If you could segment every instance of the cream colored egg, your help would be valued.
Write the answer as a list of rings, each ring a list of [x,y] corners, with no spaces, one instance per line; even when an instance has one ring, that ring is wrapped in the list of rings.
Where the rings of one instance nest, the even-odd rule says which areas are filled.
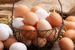
[[[9,50],[27,50],[27,49],[26,45],[20,42],[16,42],[14,43],[10,46]]]
[[[32,12],[29,12],[25,14],[24,20],[25,24],[34,25],[38,22],[39,19],[38,18],[36,14]]]
[[[46,10],[39,6],[34,6],[33,8],[32,6],[32,11],[36,13],[39,19],[44,19],[48,16],[49,16],[48,12]]]
[[[8,39],[10,34],[9,33],[8,28],[7,28],[2,25],[0,25],[0,40],[3,41]]]
[[[37,26],[37,30],[39,30],[39,35],[44,38],[46,38],[51,34],[48,30],[52,29],[52,27],[49,23],[49,22],[44,19],[42,19],[38,21]]]
[[[48,30],[52,29],[52,27],[47,20],[43,19],[42,19],[38,21],[37,25],[37,29],[40,30]]]
[[[9,25],[1,23],[0,22],[0,26],[4,27],[4,29],[6,29],[9,33],[10,36],[13,36],[13,32]]]
[[[14,17],[13,22],[12,24],[14,28],[19,28],[24,25],[23,20],[25,19],[21,18],[15,18]]]

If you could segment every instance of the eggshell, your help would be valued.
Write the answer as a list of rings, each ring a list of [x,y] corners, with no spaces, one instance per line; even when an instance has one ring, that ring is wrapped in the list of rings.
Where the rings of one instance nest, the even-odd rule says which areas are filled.
[[[52,27],[47,20],[43,19],[42,19],[38,21],[37,24],[37,29],[40,30],[48,30],[52,29]]]
[[[8,28],[3,26],[3,25],[0,24],[0,40],[3,41],[8,39],[9,37],[9,33]]]
[[[64,31],[64,36],[70,38],[74,41],[75,41],[75,30],[71,30],[73,29],[69,30],[68,29],[65,33]]]
[[[6,29],[9,33],[9,35],[13,36],[13,32],[9,25],[1,23],[0,22],[0,27],[4,28],[3,27],[5,28],[3,29]]]
[[[50,24],[54,27],[58,27],[62,25],[62,17],[58,14],[60,13],[58,13],[54,11],[52,12],[51,13],[46,19],[47,19],[47,22],[48,20]]]
[[[14,43],[18,41],[13,37],[9,37],[8,39],[4,41],[4,45],[6,49],[10,49],[8,48]]]
[[[48,21],[44,20],[46,19],[42,19],[38,21],[37,26],[37,30],[39,31],[39,35],[42,37],[43,37],[47,38],[50,34],[51,33],[46,30],[51,30],[52,28]]]
[[[32,6],[32,11],[36,13],[39,19],[44,19],[48,16],[49,16],[48,12],[44,9],[43,8],[38,6],[34,6],[33,8]]]
[[[48,36],[47,37],[48,42],[49,41],[53,41],[55,37],[56,39],[57,37],[57,32],[54,31],[56,30],[50,30],[50,32]]]
[[[23,41],[26,45],[27,47],[28,45],[28,47],[32,45],[32,40],[29,40],[24,38]]]
[[[16,42],[14,43],[10,46],[9,50],[27,50],[27,49],[26,45],[20,42]]]
[[[3,50],[4,49],[4,45],[2,41],[0,41],[0,50]]]
[[[21,27],[21,30],[24,30],[20,33],[27,39],[28,39],[32,40],[36,38],[37,37],[37,33],[35,27],[29,25],[25,25]]]
[[[17,5],[16,7],[15,5],[14,12],[14,16],[17,17],[24,17],[22,16],[26,14],[24,13],[30,12],[29,6],[28,8],[26,5]]]
[[[13,22],[12,24],[14,28],[19,28],[24,25],[23,20],[25,19],[21,18],[15,18],[14,17]]]
[[[39,37],[33,41],[33,44],[38,47],[44,47],[45,46],[47,42],[46,38],[41,38]]]
[[[69,16],[64,20],[75,22],[75,16]]]
[[[75,22],[68,21],[64,20],[64,28],[65,30],[74,29],[75,31]]]
[[[74,50],[74,46],[73,41],[69,38],[65,37],[59,40],[59,46],[61,49],[62,50]]]
[[[38,21],[39,20],[36,14],[32,12],[29,12],[25,14],[24,21],[25,23],[31,25],[35,25]]]
[[[31,40],[27,40],[26,43],[27,46],[31,46],[32,45],[32,41]]]

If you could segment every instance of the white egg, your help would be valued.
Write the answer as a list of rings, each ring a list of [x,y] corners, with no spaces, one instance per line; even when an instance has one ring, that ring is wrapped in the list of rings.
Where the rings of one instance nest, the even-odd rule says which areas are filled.
[[[49,15],[46,10],[42,9],[44,8],[39,8],[35,13],[38,15],[39,19],[45,19],[48,15],[49,17]]]
[[[47,16],[48,18],[49,14],[44,8],[43,8],[39,6],[34,6],[34,8],[33,6],[31,10],[36,13],[39,19],[46,19]]]
[[[9,37],[9,31],[6,31],[9,29],[4,27],[5,26],[0,25],[0,40],[3,41],[8,39]]]
[[[13,32],[11,28],[6,24],[0,23],[0,26],[6,28],[6,30],[10,33],[8,34],[13,36]]]
[[[14,18],[13,21],[12,25],[14,26],[12,27],[19,28],[24,25],[23,20],[25,19],[21,18]]]
[[[50,25],[49,22],[47,20],[43,19],[42,19],[38,21],[37,25],[37,29],[40,30],[48,30],[52,29],[51,23]]]
[[[16,42],[14,43],[10,46],[9,50],[27,50],[26,44],[25,46],[24,44],[20,42]]]

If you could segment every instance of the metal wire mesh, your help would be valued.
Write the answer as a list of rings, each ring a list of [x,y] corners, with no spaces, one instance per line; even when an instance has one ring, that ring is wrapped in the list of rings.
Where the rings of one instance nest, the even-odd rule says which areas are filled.
[[[44,48],[48,48],[48,47],[51,48],[54,45],[55,42],[60,39],[60,36],[62,36],[62,30],[64,25],[63,18],[62,18],[62,25],[59,28],[55,28],[50,30],[43,30],[43,31],[37,30],[36,31],[35,30],[33,32],[37,32],[38,35],[38,34],[43,32],[43,33],[49,33],[50,32],[53,33],[54,32],[54,36],[53,36],[53,39],[50,41],[47,42],[47,44],[45,45],[45,47],[43,47],[43,50]],[[23,32],[23,31],[27,33],[27,32],[30,32],[30,30],[29,31],[18,29],[12,27],[12,21],[11,21],[11,26],[14,32],[14,35],[18,41],[20,41],[22,42],[25,43],[27,46],[28,44],[26,44],[25,40],[24,40],[24,36],[20,33]],[[15,1],[13,1],[13,6],[12,6],[12,17],[11,17],[13,21],[13,18],[12,17],[13,17],[14,5],[15,5]],[[63,16],[63,13],[62,13],[62,4],[61,4],[60,0],[58,0],[59,3],[60,4],[60,8],[61,8],[61,16]],[[37,48],[39,49],[38,47],[33,47],[34,45],[32,45],[27,48],[35,48],[35,49]],[[37,36],[37,39],[39,36]],[[52,31],[52,32],[51,32]],[[37,42],[38,43],[38,42]]]

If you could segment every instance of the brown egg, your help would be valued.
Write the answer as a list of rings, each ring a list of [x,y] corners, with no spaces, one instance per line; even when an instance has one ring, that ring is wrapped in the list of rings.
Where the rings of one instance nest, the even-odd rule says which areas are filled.
[[[2,41],[0,41],[0,50],[3,50],[4,49],[4,45]]]
[[[23,38],[25,39],[22,39],[24,43],[28,46],[31,46],[32,44],[32,40],[30,40]]]
[[[25,30],[21,32],[23,36],[27,39],[32,40],[36,38],[37,37],[37,33],[35,27],[29,25],[25,25],[20,28],[23,30]]]
[[[37,23],[39,19],[38,18],[36,14],[32,12],[29,12],[25,14],[24,21],[25,24],[34,25]]]
[[[70,38],[74,41],[75,41],[75,30],[67,30],[64,34],[64,36]]]
[[[74,50],[74,46],[73,41],[69,38],[65,37],[59,40],[59,46],[61,50]]]
[[[9,49],[10,45],[17,41],[14,37],[9,37],[8,39],[4,41],[4,45],[6,49]]]
[[[75,22],[75,16],[69,16],[64,20],[71,21]]]
[[[62,17],[56,12],[54,11],[46,18],[53,27],[58,27],[62,25]]]
[[[75,22],[68,21],[64,20],[64,29],[67,30],[71,29],[75,29]]]
[[[46,38],[41,38],[39,37],[33,41],[33,44],[38,47],[44,47],[45,46],[47,42]]]
[[[26,13],[30,11],[30,9],[25,5],[19,5],[15,7],[14,10],[14,17],[23,17],[25,14]]]
[[[54,31],[56,30],[50,30],[50,33],[48,37],[47,38],[48,41],[51,41],[55,39],[53,38],[57,38],[57,32]]]
[[[32,42],[31,40],[26,40],[26,44],[27,46],[31,46]]]

